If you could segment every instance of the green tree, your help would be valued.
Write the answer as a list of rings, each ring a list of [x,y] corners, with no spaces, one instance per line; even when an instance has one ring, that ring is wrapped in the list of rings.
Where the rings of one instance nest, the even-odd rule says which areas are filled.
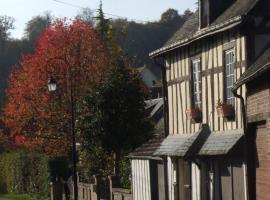
[[[100,34],[103,39],[103,40],[107,40],[108,33],[109,29],[109,20],[107,19],[105,19],[105,15],[104,14],[103,9],[102,5],[103,7],[102,1],[100,1],[99,9],[97,11],[98,13],[96,19],[97,20],[96,31]]]
[[[5,43],[9,38],[10,34],[10,30],[14,29],[14,20],[15,22],[14,18],[7,16],[0,16],[0,43],[2,49],[4,45],[4,41]]]
[[[81,130],[83,139],[83,147],[87,150],[91,151],[96,144],[100,144],[105,151],[109,154],[114,154],[115,174],[119,176],[120,161],[121,157],[148,139],[151,134],[152,126],[145,114],[144,109],[145,92],[140,80],[140,76],[133,70],[123,60],[119,60],[116,66],[112,66],[106,76],[104,83],[93,91],[86,99],[86,103],[89,110],[87,115],[82,118],[81,121],[83,129]]]
[[[25,38],[29,41],[32,47],[34,46],[44,30],[48,27],[51,22],[53,17],[52,18],[51,14],[48,12],[43,15],[39,15],[34,17],[29,21],[27,22],[26,27],[24,33]]]

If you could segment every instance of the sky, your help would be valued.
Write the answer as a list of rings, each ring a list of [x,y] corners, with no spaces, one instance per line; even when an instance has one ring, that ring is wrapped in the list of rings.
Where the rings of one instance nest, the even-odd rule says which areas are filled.
[[[41,15],[48,11],[54,16],[62,18],[64,17],[71,18],[77,15],[80,9],[79,7],[88,7],[91,9],[98,9],[100,0],[0,0],[0,15],[6,15],[15,18],[15,30],[12,31],[12,38],[21,38],[23,35],[25,24],[34,16]],[[180,14],[187,9],[194,11],[196,6],[195,3],[198,0],[103,0],[103,9],[105,13],[109,13],[133,20],[152,21],[158,20],[161,14],[169,8],[173,8],[178,10]],[[67,4],[71,4],[75,6],[66,5]],[[65,2],[66,4],[60,2]]]

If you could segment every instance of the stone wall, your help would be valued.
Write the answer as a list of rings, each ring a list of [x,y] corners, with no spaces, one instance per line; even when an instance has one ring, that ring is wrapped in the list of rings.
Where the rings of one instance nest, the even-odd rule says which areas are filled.
[[[124,189],[118,188],[113,188],[112,193],[113,200],[132,200],[132,194],[131,192]]]
[[[96,175],[97,176],[93,176],[92,183],[85,183],[79,182],[78,185],[78,200],[132,200],[132,193],[128,190],[120,188],[119,187],[119,178],[114,176],[104,177]],[[52,183],[51,186],[51,200],[64,200],[65,198],[64,192],[63,189],[63,185],[60,181],[56,183]]]

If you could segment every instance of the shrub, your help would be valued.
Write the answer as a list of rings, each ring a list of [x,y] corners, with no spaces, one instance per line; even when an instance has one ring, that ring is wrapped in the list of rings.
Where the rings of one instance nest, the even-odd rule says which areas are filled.
[[[49,182],[56,176],[60,177],[67,178],[68,174],[68,163],[65,158],[61,157],[50,157],[38,154],[16,153],[0,154],[0,193],[14,193],[21,194],[25,193],[32,194],[37,194],[43,196],[48,196],[49,192]]]
[[[129,159],[127,158],[122,158],[120,162],[120,181],[121,187],[125,188],[126,189],[130,189],[131,187],[130,179],[131,171],[131,164]]]

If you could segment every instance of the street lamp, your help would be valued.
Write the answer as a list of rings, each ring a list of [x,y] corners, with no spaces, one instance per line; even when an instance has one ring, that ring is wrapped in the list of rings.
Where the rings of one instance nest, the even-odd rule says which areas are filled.
[[[50,77],[48,81],[48,88],[49,92],[53,92],[56,91],[57,87],[57,84],[54,78],[52,77]]]
[[[74,200],[78,200],[78,190],[77,178],[76,159],[76,145],[75,130],[75,126],[74,107],[74,103],[75,105],[73,94],[73,85],[71,75],[70,78],[70,105],[71,119],[71,123],[72,141],[72,155],[73,169],[73,173],[74,191]],[[48,81],[48,88],[49,92],[53,92],[56,91],[57,87],[57,85],[56,80],[52,77],[50,77]]]

